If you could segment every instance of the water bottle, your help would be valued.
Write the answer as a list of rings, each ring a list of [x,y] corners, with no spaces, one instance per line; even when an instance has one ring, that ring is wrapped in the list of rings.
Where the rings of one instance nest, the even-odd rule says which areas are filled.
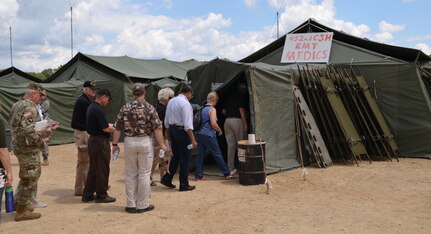
[[[194,145],[190,144],[188,146],[187,144],[187,149],[190,150],[194,147],[192,146]]]
[[[159,158],[164,158],[165,154],[165,152],[162,148],[159,152]]]
[[[119,149],[115,149],[113,153],[113,156],[112,160],[115,161],[118,159],[120,151]]]
[[[7,213],[10,213],[14,211],[14,203],[13,190],[12,186],[9,186],[5,188],[5,194],[6,198],[5,202],[6,210]]]

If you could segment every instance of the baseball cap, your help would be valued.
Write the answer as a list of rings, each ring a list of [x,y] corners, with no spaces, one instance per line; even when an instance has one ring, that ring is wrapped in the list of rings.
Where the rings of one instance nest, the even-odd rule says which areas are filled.
[[[142,83],[135,83],[132,89],[132,93],[135,94],[141,94],[145,93],[145,89],[146,85]]]
[[[90,81],[85,81],[83,85],[83,87],[91,88],[91,89],[95,90],[96,88],[96,81],[94,80]]]
[[[112,99],[110,91],[106,88],[99,88],[101,89],[97,89],[96,94],[98,96],[105,96],[109,97],[109,100],[112,101]]]

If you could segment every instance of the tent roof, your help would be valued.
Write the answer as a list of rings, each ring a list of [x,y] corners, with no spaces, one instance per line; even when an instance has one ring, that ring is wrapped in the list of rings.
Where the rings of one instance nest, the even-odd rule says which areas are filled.
[[[40,80],[35,77],[28,74],[12,66],[12,67],[6,69],[0,70],[0,84],[6,86],[10,85],[14,85],[31,82],[40,82]]]
[[[240,62],[250,63],[255,62],[279,49],[284,47],[286,35],[288,34],[314,32],[334,32],[334,40],[335,40],[349,44],[385,55],[408,62],[426,62],[431,61],[431,57],[427,55],[420,50],[396,46],[384,44],[353,36],[326,26],[319,23],[311,18],[306,21],[288,33],[256,52],[240,60]]]
[[[152,60],[138,59],[125,56],[111,57],[113,56],[99,56],[79,53],[58,71],[49,78],[46,82],[50,82],[54,80],[75,63],[78,61],[82,61],[94,67],[97,67],[101,69],[106,69],[118,75],[118,77],[126,77],[139,80],[140,79],[144,79],[148,80],[159,79],[169,77],[180,80],[184,80],[186,78],[186,74],[189,69],[199,66],[202,63],[193,59],[181,62],[173,61],[165,59]]]

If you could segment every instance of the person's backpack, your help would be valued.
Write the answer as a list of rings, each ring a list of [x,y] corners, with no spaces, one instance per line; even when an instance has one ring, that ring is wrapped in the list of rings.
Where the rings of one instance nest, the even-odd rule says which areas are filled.
[[[194,104],[192,105],[193,111],[193,125],[194,131],[196,131],[200,129],[202,125],[202,113],[203,107],[196,104]]]

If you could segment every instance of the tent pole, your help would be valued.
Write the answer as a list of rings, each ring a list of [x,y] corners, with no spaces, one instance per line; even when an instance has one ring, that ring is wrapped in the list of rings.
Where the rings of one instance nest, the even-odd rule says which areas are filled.
[[[11,67],[13,67],[13,61],[12,57],[13,59],[12,52],[12,35],[11,26],[9,26],[10,38],[10,55]]]

